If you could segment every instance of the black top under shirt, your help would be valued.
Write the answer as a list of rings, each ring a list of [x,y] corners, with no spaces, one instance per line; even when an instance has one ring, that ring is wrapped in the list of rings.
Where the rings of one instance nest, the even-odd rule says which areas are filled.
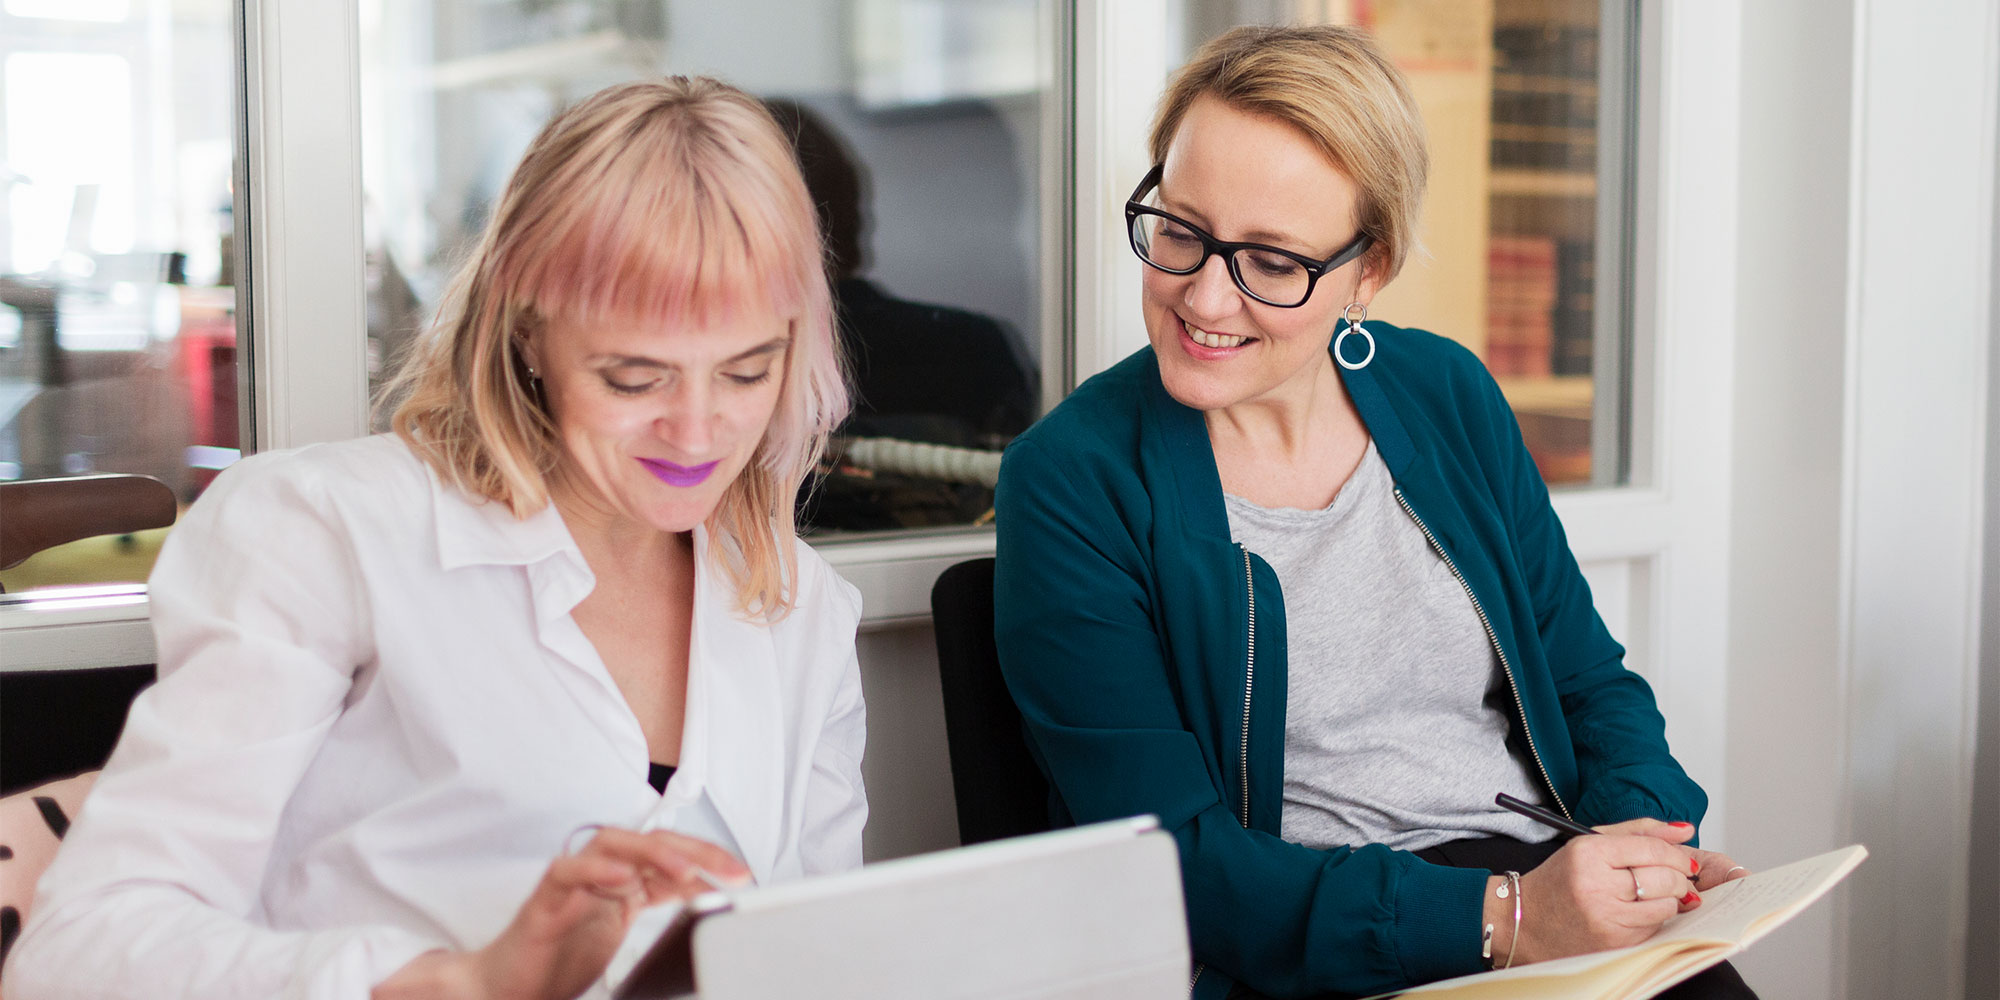
[[[648,783],[659,793],[663,794],[668,783],[676,771],[676,766],[653,762],[649,762]]]

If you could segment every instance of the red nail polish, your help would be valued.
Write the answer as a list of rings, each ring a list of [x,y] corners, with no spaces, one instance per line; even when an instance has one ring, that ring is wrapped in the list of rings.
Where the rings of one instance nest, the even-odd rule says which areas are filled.
[[[1696,892],[1692,890],[1680,899],[1680,903],[1685,906],[1690,906],[1700,903],[1700,898]]]
[[[1691,871],[1691,875],[1698,875],[1700,868],[1698,859],[1690,858]]]
[[[1692,828],[1692,824],[1684,821],[1674,821],[1669,823],[1669,825],[1678,828]]]

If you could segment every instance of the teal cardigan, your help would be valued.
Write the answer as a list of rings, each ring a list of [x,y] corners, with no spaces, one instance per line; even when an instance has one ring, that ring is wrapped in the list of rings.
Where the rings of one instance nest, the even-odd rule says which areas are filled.
[[[1152,812],[1178,840],[1194,959],[1194,996],[1225,997],[1232,979],[1275,997],[1382,991],[1478,971],[1484,871],[1441,867],[1377,844],[1319,851],[1280,839],[1287,673],[1283,593],[1269,563],[1231,541],[1220,482],[1202,415],[1167,395],[1151,350],[1142,350],[1084,384],[1009,447],[1002,464],[997,504],[996,631],[1004,676],[1021,709],[1031,750],[1050,779],[1053,818],[1061,825]],[[1491,633],[1511,690],[1512,742],[1563,812],[1592,825],[1642,816],[1698,823],[1707,798],[1670,755],[1651,688],[1622,664],[1623,651],[1601,621],[1507,403],[1481,363],[1460,345],[1428,333],[1369,322],[1379,350],[1369,367],[1339,374],[1396,482],[1398,499],[1460,576]]]

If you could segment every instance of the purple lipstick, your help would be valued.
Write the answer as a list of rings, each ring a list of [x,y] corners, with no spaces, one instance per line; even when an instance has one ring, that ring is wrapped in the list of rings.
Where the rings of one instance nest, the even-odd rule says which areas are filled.
[[[719,463],[715,461],[693,466],[684,466],[664,460],[640,458],[637,460],[659,480],[672,487],[683,488],[693,487],[705,481]]]

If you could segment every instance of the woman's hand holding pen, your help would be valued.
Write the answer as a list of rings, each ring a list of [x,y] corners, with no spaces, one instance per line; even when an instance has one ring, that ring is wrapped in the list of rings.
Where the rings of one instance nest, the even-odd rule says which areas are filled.
[[[1574,838],[1521,880],[1524,887],[1556,889],[1554,920],[1541,920],[1530,935],[1527,920],[1503,920],[1509,910],[1519,916],[1527,888],[1511,904],[1497,898],[1498,877],[1490,878],[1482,916],[1493,929],[1495,954],[1503,947],[1513,963],[1540,960],[1635,944],[1651,936],[1671,915],[1693,909],[1702,903],[1699,893],[1749,873],[1725,854],[1683,846],[1695,833],[1692,824],[1644,818],[1593,828],[1502,792],[1494,803]],[[1513,940],[1518,928],[1522,941]]]
[[[1694,834],[1692,826],[1642,819],[1596,828],[1602,836],[1575,837],[1552,856],[1520,879],[1524,914],[1517,941],[1508,940],[1514,932],[1511,901],[1497,901],[1489,890],[1485,919],[1496,927],[1495,955],[1512,952],[1515,965],[1637,944],[1649,938],[1669,917],[1700,902],[1695,890],[1695,851],[1680,845]]]
[[[747,885],[751,874],[743,864],[717,845],[666,831],[641,832],[604,827],[579,851],[556,858],[507,928],[491,944],[472,952],[431,952],[419,957],[374,990],[375,1000],[417,997],[474,1000],[543,1000],[576,997],[602,974],[640,909],[679,898],[689,898],[714,887],[712,879]]]

